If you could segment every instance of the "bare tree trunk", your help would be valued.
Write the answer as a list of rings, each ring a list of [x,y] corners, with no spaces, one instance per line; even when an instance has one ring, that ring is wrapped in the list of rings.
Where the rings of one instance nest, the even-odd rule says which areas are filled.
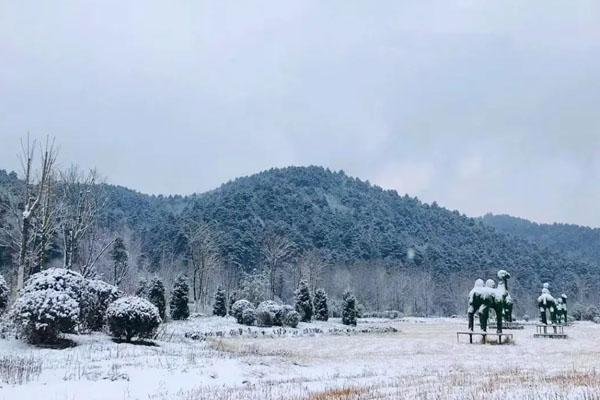
[[[194,268],[193,275],[193,294],[194,302],[196,303],[198,298],[197,293],[197,281],[198,269],[196,268]]]
[[[31,272],[31,261],[40,259],[39,252],[43,252],[47,249],[43,248],[32,249],[32,244],[34,244],[34,236],[32,239],[32,220],[36,214],[39,205],[45,201],[44,196],[50,196],[50,184],[51,176],[56,158],[56,154],[54,148],[54,141],[48,137],[42,152],[41,165],[41,175],[40,180],[36,185],[32,185],[31,179],[32,167],[34,155],[35,140],[32,146],[28,136],[26,145],[21,142],[21,161],[24,172],[24,182],[23,209],[21,217],[19,256],[17,271],[17,290],[23,287],[25,276]],[[32,254],[32,250],[37,250],[38,254]],[[31,190],[31,186],[35,186],[34,190]],[[40,229],[44,229],[43,223]]]

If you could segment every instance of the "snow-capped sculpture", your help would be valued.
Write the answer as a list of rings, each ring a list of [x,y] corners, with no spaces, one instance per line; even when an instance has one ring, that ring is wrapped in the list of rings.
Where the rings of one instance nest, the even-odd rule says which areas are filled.
[[[567,295],[563,293],[560,297],[555,300],[557,300],[556,311],[556,317],[557,323],[566,325],[568,323],[567,318]]]
[[[510,294],[511,293],[508,293],[506,299],[503,312],[503,318],[506,322],[511,323],[513,322],[513,300]]]
[[[548,322],[547,317],[548,312],[550,316],[551,323],[556,323],[556,308],[557,302],[555,298],[550,294],[549,287],[549,283],[543,283],[542,293],[537,299],[540,312],[540,323],[547,325]]]
[[[484,300],[483,290],[484,286],[484,281],[481,279],[477,279],[472,290],[470,291],[469,296],[468,319],[468,326],[469,330],[474,331],[474,317],[475,313],[479,313],[480,326],[484,327],[486,322],[482,321],[482,314],[479,312],[481,307],[483,306]]]
[[[503,316],[507,308],[512,309],[512,298],[509,303],[509,295],[507,282],[511,275],[505,270],[499,270],[497,274],[499,281],[497,288],[493,279],[488,279],[484,287],[482,279],[476,280],[475,285],[469,295],[469,308],[468,313],[469,325],[469,329],[473,331],[473,319],[476,312],[479,314],[480,326],[483,331],[487,331],[487,322],[489,318],[490,309],[494,311],[496,315],[497,329],[498,334],[502,332],[503,320]]]

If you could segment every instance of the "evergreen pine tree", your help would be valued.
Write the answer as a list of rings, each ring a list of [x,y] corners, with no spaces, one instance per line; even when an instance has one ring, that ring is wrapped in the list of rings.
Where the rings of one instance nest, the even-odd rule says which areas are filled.
[[[113,284],[118,287],[127,273],[128,269],[128,255],[126,247],[124,242],[122,238],[118,237],[115,241],[111,250],[110,254],[113,261]]]
[[[313,307],[309,289],[305,281],[301,280],[295,294],[296,294],[296,300],[295,305],[296,311],[300,314],[302,322],[310,322],[312,318],[313,312]]]
[[[322,289],[317,289],[314,296],[314,302],[313,300],[314,305],[315,319],[321,321],[327,321],[329,316],[328,303],[328,298],[326,292]]]
[[[357,323],[356,318],[357,320],[356,300],[353,294],[348,290],[344,293],[343,298],[342,323],[346,325],[351,325],[356,326]]]
[[[187,319],[189,315],[188,298],[189,290],[189,286],[187,282],[187,277],[184,275],[180,275],[174,283],[173,288],[171,295],[170,306],[170,312],[172,320],[182,320]]]
[[[232,291],[232,292],[229,297],[229,315],[233,315],[232,312],[232,308],[234,303],[238,300],[238,296],[237,291]]]
[[[225,292],[220,286],[215,293],[215,301],[213,307],[213,314],[219,316],[223,317],[227,315],[227,297]]]
[[[162,282],[159,278],[155,277],[150,282],[148,292],[148,300],[158,308],[160,316],[163,321],[165,320],[166,303],[165,296],[165,290],[164,286]]]
[[[137,289],[136,287],[135,295],[142,298],[147,298],[148,292],[148,283],[146,279],[143,278],[138,281]]]

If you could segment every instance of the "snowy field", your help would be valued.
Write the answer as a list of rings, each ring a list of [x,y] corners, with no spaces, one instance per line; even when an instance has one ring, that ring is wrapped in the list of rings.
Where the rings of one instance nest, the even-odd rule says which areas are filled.
[[[465,329],[466,321],[459,319],[360,320],[357,330],[350,330],[335,320],[325,323],[300,324],[298,329],[242,327],[229,318],[202,317],[183,322],[172,322],[164,325],[153,345],[117,344],[104,334],[69,336],[76,346],[63,349],[41,349],[10,339],[0,339],[0,400],[28,399],[61,400],[150,399],[212,400],[231,399],[310,399],[314,400],[355,399],[600,399],[600,324],[578,323],[566,329],[569,340],[533,339],[534,326],[514,331],[515,343],[506,346],[457,344],[455,331]]]

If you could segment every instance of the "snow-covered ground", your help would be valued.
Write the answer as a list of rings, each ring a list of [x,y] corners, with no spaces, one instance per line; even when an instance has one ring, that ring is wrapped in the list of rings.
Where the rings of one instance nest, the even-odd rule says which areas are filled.
[[[600,399],[600,324],[578,323],[566,329],[569,340],[533,339],[534,326],[514,331],[515,343],[508,345],[471,345],[456,342],[456,330],[464,330],[467,321],[456,319],[361,320],[357,329],[350,331],[337,320],[300,325],[298,329],[243,327],[230,318],[206,317],[183,322],[172,322],[164,325],[154,346],[149,345],[114,343],[108,336],[101,334],[70,336],[77,346],[60,350],[36,348],[11,339],[0,339],[0,400],[29,399],[59,400],[128,399],[220,400],[225,399],[417,399]]]

